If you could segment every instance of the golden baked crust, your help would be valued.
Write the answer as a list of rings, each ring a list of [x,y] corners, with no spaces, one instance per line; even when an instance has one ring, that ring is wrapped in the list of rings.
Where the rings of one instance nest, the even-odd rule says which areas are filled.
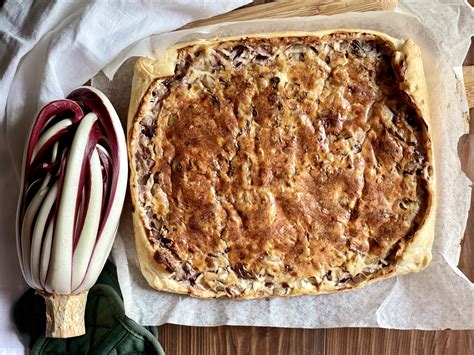
[[[201,41],[172,47],[157,59],[140,58],[135,66],[128,126],[131,189],[136,245],[142,271],[149,284],[156,289],[205,297],[250,298],[324,293],[358,287],[377,279],[418,271],[429,263],[434,229],[434,166],[429,129],[428,95],[419,48],[410,40],[402,41],[377,32],[361,30],[335,30],[310,33],[277,33]]]

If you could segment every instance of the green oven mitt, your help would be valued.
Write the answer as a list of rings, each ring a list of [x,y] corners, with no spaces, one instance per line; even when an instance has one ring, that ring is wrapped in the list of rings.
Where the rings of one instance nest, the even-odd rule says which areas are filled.
[[[165,354],[158,340],[156,327],[144,327],[125,316],[121,292],[117,279],[116,268],[108,260],[94,287],[89,291],[85,315],[86,335],[65,339],[59,339],[45,338],[45,304],[43,298],[35,294],[33,289],[28,290],[16,303],[13,308],[13,319],[23,343],[30,348],[32,354]]]

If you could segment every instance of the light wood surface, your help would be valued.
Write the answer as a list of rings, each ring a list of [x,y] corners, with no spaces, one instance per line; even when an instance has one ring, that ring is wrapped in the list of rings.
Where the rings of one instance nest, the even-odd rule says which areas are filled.
[[[168,355],[203,355],[250,354],[261,355],[312,354],[331,355],[354,354],[422,354],[463,355],[474,354],[474,331],[424,331],[412,330],[408,331],[367,328],[309,329],[294,329],[259,327],[233,327],[229,326],[205,328],[181,326],[167,324],[159,327],[159,339]],[[397,1],[353,1],[305,0],[273,2],[258,0],[252,4],[226,14],[188,24],[184,28],[189,28],[221,22],[265,18],[334,14],[350,11],[390,10],[396,6]],[[459,266],[470,280],[474,280],[474,264],[471,260],[474,256],[474,203],[472,201]],[[463,168],[467,176],[474,180],[474,109],[471,108],[470,133],[461,138],[458,148]],[[469,101],[469,107],[474,107],[474,49],[473,45],[465,61],[464,76]]]
[[[196,21],[186,25],[182,28],[191,28],[223,22],[239,21],[248,20],[259,18],[278,18],[317,15],[330,15],[347,12],[356,11],[391,10],[396,7],[397,0],[380,0],[376,1],[356,0],[321,0],[317,1],[299,0],[285,0],[270,2],[255,1],[253,5],[232,11],[232,12],[220,15],[207,19]]]
[[[474,66],[464,66],[463,68],[463,72],[464,82],[469,108],[473,108],[474,106]]]

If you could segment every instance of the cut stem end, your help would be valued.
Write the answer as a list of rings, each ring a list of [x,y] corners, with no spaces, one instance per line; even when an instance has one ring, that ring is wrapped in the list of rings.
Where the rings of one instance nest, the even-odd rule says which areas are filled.
[[[79,336],[85,334],[85,319],[84,319],[88,290],[78,294],[63,295],[57,294],[49,294],[39,291],[36,292],[45,299],[46,307],[46,337],[53,338],[67,338]]]

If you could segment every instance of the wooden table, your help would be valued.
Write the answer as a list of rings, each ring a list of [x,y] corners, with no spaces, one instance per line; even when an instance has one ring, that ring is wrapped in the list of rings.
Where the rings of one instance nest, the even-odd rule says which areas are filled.
[[[262,327],[241,327],[227,326],[207,328],[180,326],[167,324],[159,327],[159,338],[167,354],[172,355],[177,354],[181,355],[268,354],[336,354],[443,354],[463,355],[474,354],[474,331],[463,331],[445,330],[441,331],[391,330],[372,328],[299,329],[293,329]],[[269,17],[281,17],[314,15],[322,13],[331,14],[347,11],[361,11],[393,8],[397,2],[392,0],[374,1],[331,1],[327,0],[311,1],[284,1],[272,3],[260,0],[250,5],[227,14],[189,24],[187,28],[220,22]],[[463,243],[459,267],[472,282],[474,278],[474,264],[471,260],[474,256],[474,192],[472,198],[470,214]],[[474,109],[470,110],[470,134],[461,139],[459,146],[460,157],[467,175],[474,181]],[[464,65],[474,65],[474,46],[472,46]],[[474,0],[469,0],[472,5]]]

